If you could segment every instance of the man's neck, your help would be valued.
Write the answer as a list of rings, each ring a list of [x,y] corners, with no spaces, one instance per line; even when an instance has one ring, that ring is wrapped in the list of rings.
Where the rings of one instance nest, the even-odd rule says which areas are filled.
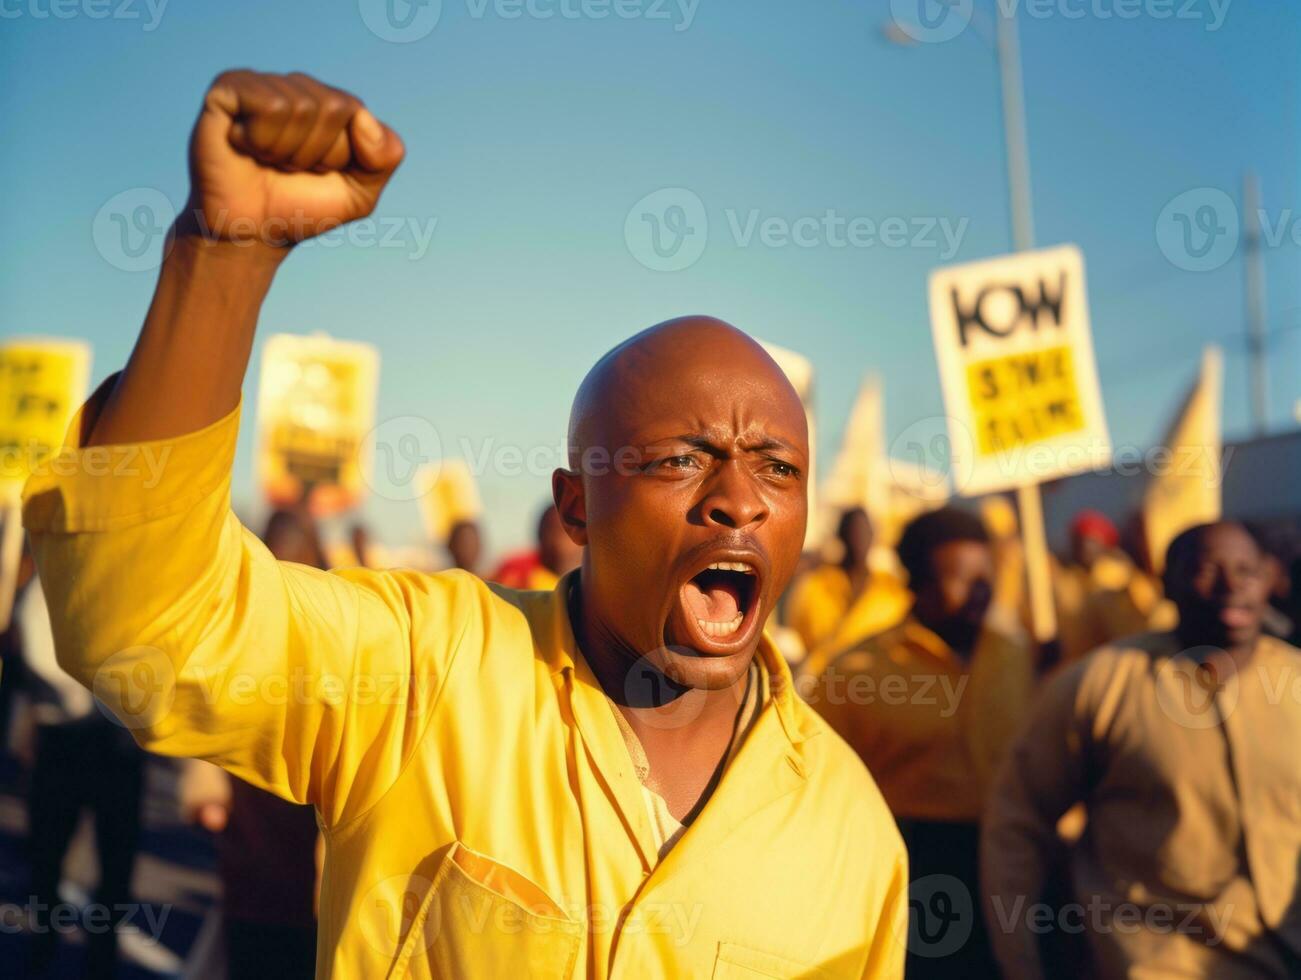
[[[841,569],[845,572],[850,584],[852,595],[857,595],[866,587],[870,575],[870,571],[865,561],[859,561],[845,558],[840,564]]]
[[[1203,658],[1207,660],[1230,660],[1236,668],[1240,668],[1248,663],[1258,650],[1261,634],[1257,634],[1249,640],[1236,645],[1222,647],[1205,641],[1204,637],[1193,637],[1176,630],[1175,635],[1182,649],[1187,650],[1214,649],[1214,656]]]

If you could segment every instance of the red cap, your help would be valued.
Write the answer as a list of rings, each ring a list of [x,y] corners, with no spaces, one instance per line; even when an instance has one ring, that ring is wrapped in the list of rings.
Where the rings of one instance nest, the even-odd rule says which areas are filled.
[[[1108,548],[1116,548],[1119,543],[1119,533],[1114,524],[1103,514],[1095,510],[1086,509],[1078,512],[1071,524],[1071,532],[1073,536],[1095,538]]]

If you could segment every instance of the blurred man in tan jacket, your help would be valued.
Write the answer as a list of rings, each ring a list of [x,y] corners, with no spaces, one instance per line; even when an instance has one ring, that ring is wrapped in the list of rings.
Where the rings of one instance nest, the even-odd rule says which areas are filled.
[[[1221,522],[1187,530],[1171,544],[1166,562],[1165,589],[1180,611],[1176,631],[1144,635],[1107,647],[1062,671],[1047,688],[1004,765],[987,811],[982,844],[982,867],[992,938],[1006,977],[1044,977],[1037,944],[1046,933],[1086,933],[1097,977],[1283,978],[1301,976],[1301,902],[1296,889],[1301,853],[1301,650],[1260,633],[1267,586],[1261,549],[1244,527]],[[1042,902],[1056,845],[1055,823],[1072,805],[1084,803],[1089,826],[1070,854],[1072,902],[1054,909]]]

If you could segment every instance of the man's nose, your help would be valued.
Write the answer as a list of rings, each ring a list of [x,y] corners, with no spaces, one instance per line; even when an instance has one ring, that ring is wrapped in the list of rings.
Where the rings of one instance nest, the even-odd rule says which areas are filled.
[[[718,472],[701,504],[701,510],[705,524],[732,529],[746,528],[762,523],[768,515],[768,506],[758,491],[753,478],[739,462],[728,461],[721,464]]]

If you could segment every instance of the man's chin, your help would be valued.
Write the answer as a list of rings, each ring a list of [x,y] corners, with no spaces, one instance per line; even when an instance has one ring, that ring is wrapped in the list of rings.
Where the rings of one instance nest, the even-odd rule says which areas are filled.
[[[732,653],[725,655],[703,654],[687,646],[675,644],[663,646],[647,655],[646,659],[653,667],[680,687],[701,690],[721,690],[732,686],[745,676],[759,646],[757,640]]]

